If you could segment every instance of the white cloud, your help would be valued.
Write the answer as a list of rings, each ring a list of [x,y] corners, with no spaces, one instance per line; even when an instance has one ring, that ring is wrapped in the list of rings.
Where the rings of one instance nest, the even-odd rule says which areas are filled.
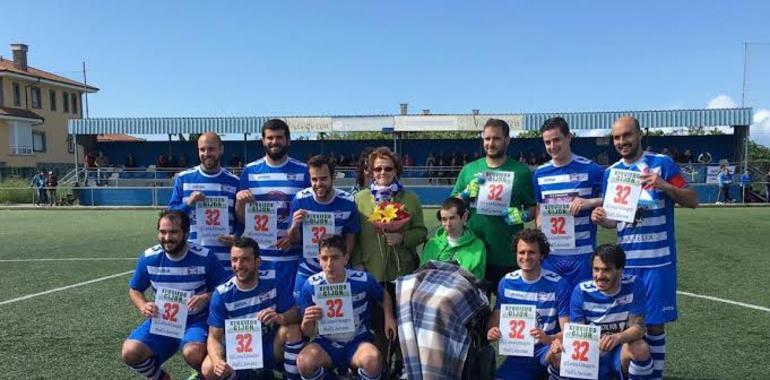
[[[753,116],[753,120],[754,124],[750,127],[750,131],[751,139],[770,148],[770,109],[758,109]]]
[[[739,105],[728,95],[720,94],[708,102],[706,108],[709,109],[735,108]]]

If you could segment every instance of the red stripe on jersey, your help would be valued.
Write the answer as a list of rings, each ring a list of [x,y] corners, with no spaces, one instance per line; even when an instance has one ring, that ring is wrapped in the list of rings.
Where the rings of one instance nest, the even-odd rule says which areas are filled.
[[[674,176],[667,181],[668,182],[672,185],[678,188],[684,188],[688,186],[688,184],[686,180],[682,174],[678,172],[678,174]]]

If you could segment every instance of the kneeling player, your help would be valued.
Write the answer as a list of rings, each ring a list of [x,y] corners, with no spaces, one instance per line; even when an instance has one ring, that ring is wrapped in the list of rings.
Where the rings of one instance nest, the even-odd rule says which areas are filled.
[[[259,271],[259,247],[256,241],[249,238],[241,238],[231,247],[230,260],[234,276],[215,290],[211,302],[209,318],[209,336],[207,341],[208,355],[203,363],[202,371],[207,379],[250,379],[254,375],[251,370],[234,371],[226,362],[224,341],[225,337],[225,319],[255,318],[262,322],[262,346],[264,370],[279,369],[282,361],[286,372],[286,379],[299,379],[295,363],[296,356],[303,346],[303,339],[299,326],[299,312],[292,297],[286,292],[277,292],[275,285],[275,271],[269,270]]]
[[[606,244],[598,247],[591,256],[593,279],[579,284],[573,290],[570,305],[570,322],[600,326],[602,335],[599,342],[600,356],[599,378],[604,379],[613,377],[626,378],[624,373],[628,374],[627,379],[645,379],[652,375],[653,365],[649,347],[644,340],[645,330],[645,316],[646,299],[643,285],[635,276],[623,275],[625,263],[625,253],[618,245]],[[548,356],[553,366],[548,368],[553,379],[560,379],[557,368],[560,362],[560,354],[564,350],[560,340],[555,340]]]
[[[388,335],[395,336],[396,324],[392,309],[392,302],[388,293],[383,290],[370,273],[345,268],[350,258],[346,252],[344,238],[338,235],[324,235],[319,244],[319,260],[323,271],[308,278],[302,288],[298,303],[303,311],[302,330],[305,335],[312,336],[317,323],[325,316],[332,318],[345,317],[344,309],[353,310],[352,322],[354,331],[349,333],[320,334],[302,350],[297,359],[297,366],[303,379],[322,379],[330,368],[356,368],[361,379],[381,379],[383,367],[381,354],[373,343],[373,334],[369,331],[370,309],[371,302],[381,303],[384,310],[385,330]],[[343,285],[351,292],[340,299],[330,299],[322,303],[318,301],[317,289],[325,285]],[[344,302],[353,302],[345,306]]]
[[[499,324],[502,304],[531,305],[536,306],[536,318],[537,326],[526,332],[535,338],[534,357],[509,356],[498,369],[496,377],[500,379],[541,379],[546,375],[547,369],[546,355],[552,341],[561,336],[561,330],[569,317],[569,286],[566,280],[554,273],[541,267],[543,261],[549,254],[549,245],[546,237],[541,231],[533,229],[525,229],[514,238],[512,248],[515,252],[516,261],[520,269],[507,274],[500,282],[498,288],[495,309],[489,321],[487,338],[491,341],[496,341],[502,338]]]
[[[137,309],[148,319],[133,331],[123,344],[122,351],[122,359],[133,370],[148,379],[168,379],[168,375],[161,369],[161,365],[181,348],[184,360],[198,372],[206,354],[206,348],[208,303],[213,290],[226,279],[223,269],[216,256],[206,248],[187,241],[189,236],[190,222],[188,215],[179,211],[166,210],[161,213],[157,226],[159,244],[146,250],[140,258],[129,284],[129,297]],[[161,316],[176,321],[175,316],[179,309],[171,306],[160,312],[154,302],[146,300],[144,293],[150,286],[157,295],[158,287],[193,292],[186,306],[188,311],[183,337],[179,339],[152,333],[152,318]]]

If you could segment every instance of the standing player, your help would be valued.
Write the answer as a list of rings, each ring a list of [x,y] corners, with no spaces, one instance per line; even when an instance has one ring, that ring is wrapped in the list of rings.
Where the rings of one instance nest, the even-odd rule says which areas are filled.
[[[545,148],[552,159],[535,170],[533,180],[536,200],[540,208],[545,204],[569,204],[569,212],[574,218],[574,248],[552,249],[550,254],[543,263],[543,267],[556,273],[566,279],[572,289],[577,283],[591,279],[591,269],[587,258],[593,251],[596,241],[596,226],[590,222],[591,209],[601,205],[601,188],[604,169],[587,158],[573,154],[570,145],[572,137],[567,121],[559,116],[545,121],[541,128],[542,136]],[[551,233],[565,234],[563,218],[550,218],[544,221],[538,208],[538,225],[542,230],[549,229]]]
[[[459,196],[467,200],[480,197],[487,197],[504,194],[510,189],[510,199],[506,200],[514,215],[512,223],[507,223],[504,215],[482,215],[477,212],[476,202],[471,202],[471,211],[468,223],[468,227],[478,238],[486,243],[488,256],[485,277],[495,288],[503,276],[515,269],[515,263],[510,251],[512,237],[523,228],[523,223],[531,220],[535,213],[531,172],[528,167],[507,157],[507,149],[510,143],[509,126],[504,120],[490,119],[484,125],[482,135],[486,156],[465,165],[460,172],[452,192],[452,196]],[[478,176],[486,172],[513,172],[513,182],[509,189],[501,187],[496,194],[479,194]]]
[[[287,152],[290,144],[290,133],[288,125],[280,119],[270,119],[262,127],[262,142],[266,155],[261,159],[247,164],[241,175],[239,190],[236,197],[236,214],[240,222],[244,222],[245,214],[245,204],[257,201],[273,201],[279,204],[275,215],[270,216],[277,218],[277,240],[274,245],[261,247],[261,270],[275,270],[277,278],[276,286],[279,291],[292,291],[294,279],[302,252],[299,244],[292,244],[286,233],[291,224],[290,203],[297,192],[310,186],[307,165],[288,156]]]
[[[259,271],[259,246],[252,238],[241,238],[236,241],[231,249],[232,278],[218,287],[212,296],[208,321],[209,327],[209,336],[207,341],[208,355],[202,364],[202,371],[207,379],[248,379],[251,372],[247,370],[235,371],[227,364],[225,352],[225,319],[256,318],[262,322],[262,348],[264,368],[270,371],[281,367],[274,363],[283,363],[287,379],[299,379],[295,361],[304,341],[299,326],[299,312],[293,299],[285,292],[278,293],[275,287],[275,270]]]
[[[353,311],[355,332],[330,335],[319,335],[301,351],[297,359],[297,366],[303,379],[323,379],[328,368],[341,368],[356,367],[360,380],[381,379],[383,368],[383,356],[373,343],[374,337],[369,329],[370,321],[370,307],[373,302],[381,304],[384,311],[385,329],[388,336],[395,336],[396,324],[392,308],[392,302],[388,292],[384,292],[382,288],[370,273],[345,268],[351,256],[347,252],[344,239],[338,235],[327,235],[321,238],[319,258],[323,271],[312,276],[304,283],[298,303],[303,314],[301,329],[306,336],[312,336],[317,323],[328,310],[326,305],[316,305],[315,287],[328,284],[349,284]]]
[[[190,227],[188,215],[180,211],[166,210],[161,213],[157,224],[159,245],[147,249],[139,259],[136,269],[129,283],[129,298],[136,308],[148,319],[135,329],[123,343],[122,352],[122,359],[133,370],[148,379],[166,379],[170,378],[161,368],[162,364],[181,348],[184,359],[195,371],[200,371],[201,365],[206,355],[206,347],[208,306],[212,291],[227,278],[215,255],[203,247],[187,241]],[[144,292],[151,287],[155,293],[158,287],[170,288],[195,292],[187,304],[188,312],[184,336],[181,340],[150,333],[152,318],[160,313],[154,302],[147,301]]]
[[[302,223],[309,212],[321,212],[333,214],[334,231],[326,231],[324,227],[314,227],[312,240],[317,243],[323,234],[331,234],[344,236],[347,256],[351,255],[355,241],[355,234],[360,231],[359,215],[354,200],[350,194],[344,191],[334,188],[334,167],[327,157],[318,155],[311,158],[308,162],[308,169],[311,183],[311,187],[300,191],[295,197],[291,204],[292,226],[288,232],[293,242],[303,241],[302,230]],[[294,297],[298,298],[305,280],[314,274],[319,273],[322,269],[319,262],[317,244],[313,246],[310,252],[304,252],[305,246],[307,242],[303,242],[303,257],[298,268],[294,284]]]
[[[238,177],[229,172],[221,166],[221,158],[224,152],[224,147],[221,139],[216,133],[208,132],[199,136],[197,143],[200,165],[184,171],[177,175],[168,208],[184,212],[190,217],[191,225],[190,241],[205,247],[215,253],[226,272],[231,272],[229,258],[229,247],[234,240],[235,226],[235,214],[234,210],[235,196],[239,183]],[[216,209],[196,209],[197,203],[207,199],[219,199],[226,203],[227,215],[221,215],[221,211]],[[203,238],[206,229],[219,227],[223,225],[228,232],[212,238]],[[197,210],[205,211],[205,223],[198,225]]]
[[[536,339],[534,352],[535,356],[531,358],[514,356],[508,357],[497,370],[497,379],[511,379],[534,380],[544,378],[547,373],[546,355],[549,351],[551,342],[561,336],[561,332],[569,317],[569,304],[570,288],[565,279],[541,266],[549,254],[549,245],[546,237],[542,232],[532,229],[524,229],[515,237],[512,248],[514,251],[519,270],[507,274],[499,283],[494,311],[489,321],[487,338],[491,341],[497,341],[503,337],[499,328],[501,304],[536,305],[537,326],[527,332]]]
[[[598,247],[591,257],[593,279],[581,283],[573,289],[570,304],[569,322],[601,326],[601,336],[599,342],[600,358],[599,379],[612,378],[647,379],[653,371],[653,363],[650,354],[650,347],[644,342],[645,328],[645,292],[643,286],[635,276],[624,275],[623,270],[626,259],[623,250],[617,245],[605,244]],[[560,340],[554,340],[548,358],[552,365],[549,370],[552,379],[560,379],[558,369],[563,346]]]
[[[641,130],[638,120],[627,115],[615,121],[611,131],[613,143],[622,159],[606,170],[603,181],[604,192],[611,169],[621,169],[641,172],[642,188],[636,220],[632,223],[617,222],[606,219],[605,210],[601,207],[595,208],[591,216],[592,221],[607,228],[617,228],[618,242],[627,255],[627,273],[636,275],[645,286],[647,306],[646,311],[647,334],[645,338],[651,349],[655,367],[652,378],[662,378],[665,360],[665,333],[664,324],[677,320],[676,293],[676,249],[674,225],[674,205],[679,204],[685,207],[695,208],[699,205],[695,189],[690,188],[679,167],[668,156],[645,152],[641,149]]]

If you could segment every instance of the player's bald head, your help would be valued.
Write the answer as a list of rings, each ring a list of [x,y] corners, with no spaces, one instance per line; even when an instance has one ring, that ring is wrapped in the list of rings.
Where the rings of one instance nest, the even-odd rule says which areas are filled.
[[[612,127],[613,131],[617,127],[633,127],[636,131],[641,131],[639,121],[635,117],[631,116],[621,116],[614,122]]]
[[[198,141],[199,145],[202,142],[214,141],[220,145],[223,145],[222,141],[219,135],[213,132],[205,132],[199,136]]]

